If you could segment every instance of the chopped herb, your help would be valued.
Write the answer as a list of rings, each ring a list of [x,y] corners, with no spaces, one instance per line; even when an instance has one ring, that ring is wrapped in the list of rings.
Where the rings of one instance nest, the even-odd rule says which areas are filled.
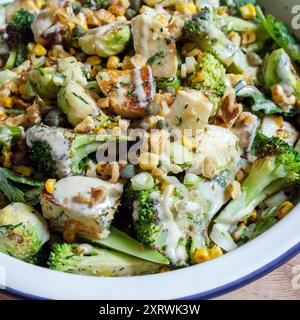
[[[120,86],[122,87],[126,87],[131,85],[131,83],[129,82],[120,82]]]
[[[166,38],[165,41],[167,45],[170,45],[171,43],[171,39],[170,38]]]
[[[177,124],[175,125],[180,126],[181,126],[183,122],[183,120],[182,116],[176,116]]]
[[[165,51],[161,50],[162,51],[159,51],[148,59],[148,62],[150,65],[154,64],[158,64],[166,55]]]
[[[75,94],[77,93],[72,92],[72,94],[86,104],[88,104],[88,102],[83,98],[79,95]]]

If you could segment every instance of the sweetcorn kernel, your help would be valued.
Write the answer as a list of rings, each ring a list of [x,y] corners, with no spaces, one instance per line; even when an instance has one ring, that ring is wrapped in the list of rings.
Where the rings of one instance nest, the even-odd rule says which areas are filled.
[[[280,207],[277,212],[277,216],[279,219],[283,219],[294,207],[294,206],[291,202],[287,201],[285,201]]]
[[[206,261],[210,260],[210,255],[208,249],[203,247],[204,248],[200,248],[195,251],[194,258],[194,262],[198,264]]]
[[[56,179],[48,179],[45,184],[45,188],[48,193],[53,194],[55,190],[56,183]]]
[[[68,24],[67,24],[70,31],[72,31],[74,29],[76,25],[72,22],[68,22]]]
[[[138,162],[141,169],[146,171],[156,169],[159,163],[159,156],[153,153],[147,152],[143,152],[138,159]]]
[[[183,14],[193,14],[197,13],[197,9],[195,5],[192,3],[178,3],[180,4],[176,4],[175,9],[179,12]]]
[[[37,56],[45,56],[47,54],[47,50],[40,44],[36,44],[33,49],[32,52]]]
[[[246,5],[241,7],[240,10],[241,15],[243,19],[251,19],[256,17],[256,9],[254,5],[252,4],[248,4]]]
[[[169,267],[165,266],[164,266],[160,268],[160,272],[162,273],[170,271]]]
[[[198,71],[200,72],[197,72],[193,78],[193,82],[200,83],[201,83],[205,80],[203,75],[202,72]]]
[[[230,40],[234,43],[239,46],[241,45],[242,38],[241,37],[237,32],[233,31],[232,31],[227,35],[229,36],[227,36],[229,40]]]
[[[87,63],[93,66],[95,65],[99,65],[101,61],[101,58],[98,56],[91,56],[87,59]]]
[[[14,165],[13,167],[12,165],[12,170],[26,177],[28,177],[32,175],[33,169],[30,167],[22,165]]]
[[[118,69],[118,68],[120,65],[120,61],[119,57],[115,56],[110,56],[107,61],[106,67],[109,69]]]
[[[228,9],[228,7],[226,6],[221,6],[217,9],[217,13],[220,15],[223,15],[227,13]]]
[[[211,259],[213,259],[219,257],[223,255],[223,251],[222,250],[219,246],[215,245],[213,247],[209,249],[209,254]]]
[[[246,45],[249,44],[254,43],[256,40],[256,33],[252,30],[247,30],[242,33],[242,44]]]
[[[12,97],[6,97],[2,99],[2,103],[3,107],[8,108],[12,108],[13,106],[13,101]]]

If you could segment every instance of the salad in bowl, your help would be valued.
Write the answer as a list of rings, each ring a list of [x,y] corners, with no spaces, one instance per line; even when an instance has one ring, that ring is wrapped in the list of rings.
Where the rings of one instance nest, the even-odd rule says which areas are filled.
[[[19,0],[1,6],[0,50],[0,251],[17,259],[53,270],[88,276],[121,277],[159,273],[207,262],[234,250],[255,239],[283,219],[299,203],[300,145],[299,139],[300,81],[299,72],[300,46],[285,24],[261,9],[254,0],[215,1],[147,0],[86,0],[44,1]]]

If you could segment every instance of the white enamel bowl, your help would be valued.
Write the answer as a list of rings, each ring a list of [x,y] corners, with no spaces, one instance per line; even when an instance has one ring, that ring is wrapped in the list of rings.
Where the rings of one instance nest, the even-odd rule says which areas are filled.
[[[285,218],[270,230],[261,236],[240,248],[219,258],[203,264],[175,271],[153,275],[123,278],[100,278],[74,275],[53,271],[25,263],[0,253],[0,284],[5,272],[6,291],[27,298],[52,299],[178,299],[183,298],[200,299],[209,298],[223,294],[231,290],[241,287],[275,269],[298,253],[300,249],[300,206],[298,206]],[[263,2],[269,10],[290,22],[291,18],[291,9],[293,5],[297,4],[298,0],[292,1],[268,0]]]

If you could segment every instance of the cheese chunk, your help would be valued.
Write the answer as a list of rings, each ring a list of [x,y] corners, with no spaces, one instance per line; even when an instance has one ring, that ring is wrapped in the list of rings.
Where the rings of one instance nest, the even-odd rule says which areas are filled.
[[[175,77],[177,72],[178,63],[177,61],[176,46],[174,38],[162,21],[151,14],[141,14],[132,19],[132,32],[135,51],[136,53],[141,55],[146,59],[147,59],[152,68],[154,77],[165,78]]]
[[[97,81],[101,90],[105,96],[109,97],[109,101],[110,105],[114,110],[116,114],[130,118],[137,118],[145,116],[148,104],[153,101],[155,93],[155,85],[152,74],[151,68],[145,65],[142,69],[122,70],[124,71],[116,70],[106,69],[98,73],[97,77]]]
[[[190,129],[194,131],[197,129],[201,129],[207,125],[210,116],[213,110],[213,104],[209,100],[205,94],[200,91],[196,90],[180,90],[177,95],[175,101],[171,107],[170,112],[166,117],[166,121],[170,123],[174,128],[178,128],[184,130]]]
[[[41,195],[41,201],[43,216],[50,221],[50,225],[52,229],[60,231],[71,231],[74,235],[78,233],[86,235],[94,236],[98,238],[104,238],[108,236],[111,222],[117,209],[118,203],[124,187],[120,184],[114,184],[95,178],[80,176],[73,176],[57,181],[54,194],[49,194],[44,190]]]
[[[229,129],[213,125],[208,125],[201,131],[197,137],[197,143],[196,156],[194,164],[189,170],[189,172],[198,175],[203,175],[204,171],[204,165],[206,159],[213,159],[215,167],[215,174],[220,172],[239,161],[241,153],[238,143],[238,139],[236,135],[232,133]]]

